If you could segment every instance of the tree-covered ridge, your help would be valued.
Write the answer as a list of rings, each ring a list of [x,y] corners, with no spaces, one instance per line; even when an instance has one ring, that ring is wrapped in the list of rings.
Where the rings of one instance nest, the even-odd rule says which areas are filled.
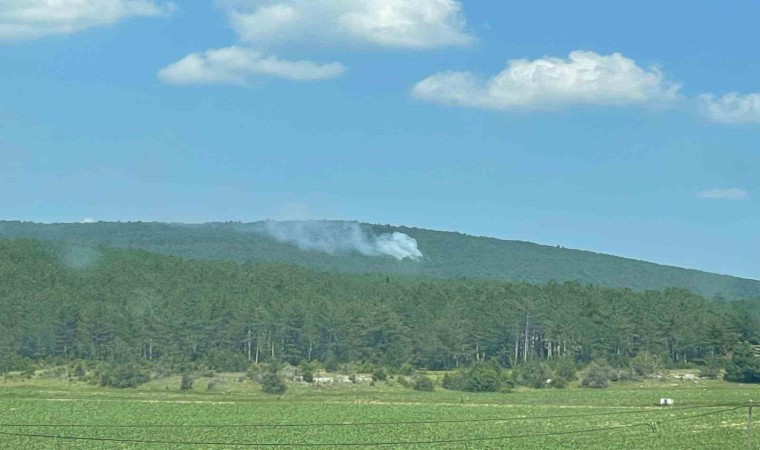
[[[41,224],[17,222],[0,222],[0,237],[12,238],[27,237],[49,240],[144,249],[149,251],[195,259],[277,263],[302,266],[320,270],[353,273],[388,273],[443,278],[476,278],[540,283],[574,281],[618,288],[629,288],[637,291],[660,290],[672,287],[683,288],[707,297],[735,299],[760,297],[760,281],[667,266],[590,252],[540,245],[527,242],[503,240],[412,228],[375,225],[360,225],[371,233],[402,232],[416,239],[424,256],[420,261],[398,260],[388,257],[366,256],[353,252],[331,254],[301,250],[287,243],[279,242],[261,231],[264,223],[216,223],[197,225],[150,223]]]
[[[728,353],[738,341],[756,342],[760,328],[757,321],[758,301],[726,303],[706,299],[681,289],[641,292],[584,285],[574,282],[541,285],[471,279],[441,280],[377,274],[361,275],[319,272],[297,267],[255,263],[241,265],[232,262],[187,260],[140,251],[102,247],[97,249],[24,239],[0,241],[0,359],[6,361],[18,357],[38,359],[52,357],[112,360],[201,360],[217,366],[267,360],[340,362],[361,361],[396,367],[406,363],[428,368],[449,368],[494,358],[506,367],[534,359],[569,357],[579,360],[628,358],[645,351],[671,361],[697,361]]]

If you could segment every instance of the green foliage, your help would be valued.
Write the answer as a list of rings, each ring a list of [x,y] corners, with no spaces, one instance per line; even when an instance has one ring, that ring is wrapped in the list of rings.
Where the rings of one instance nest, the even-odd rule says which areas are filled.
[[[216,223],[196,225],[149,223],[45,224],[0,221],[0,238],[33,238],[72,243],[61,251],[61,260],[74,249],[74,270],[97,268],[102,261],[91,256],[86,245],[135,248],[192,259],[235,261],[239,263],[257,262],[306,266],[317,270],[359,273],[398,274],[444,278],[467,278],[509,280],[523,280],[533,283],[575,281],[598,284],[615,288],[629,288],[639,291],[660,290],[675,286],[693,291],[710,298],[744,299],[760,297],[760,282],[698,271],[660,265],[596,253],[535,244],[527,242],[503,240],[413,228],[360,224],[369,233],[403,232],[416,239],[427,258],[421,262],[364,256],[354,252],[347,252],[334,255],[316,252],[305,252],[289,244],[278,242],[266,233],[268,223]],[[323,221],[318,225],[340,227],[347,222]],[[394,284],[392,280],[383,275],[381,281],[385,284]]]
[[[182,391],[187,391],[192,389],[194,383],[194,379],[191,374],[187,373],[183,373],[181,378],[180,389]]]
[[[100,385],[103,386],[118,388],[133,388],[145,383],[150,380],[150,377],[144,369],[139,365],[135,363],[117,363],[119,364],[101,366],[99,371],[100,379]]]
[[[284,394],[287,390],[287,386],[284,380],[280,376],[275,373],[269,372],[263,375],[261,383],[262,385],[262,392],[269,394],[278,395]]]
[[[419,391],[432,392],[434,389],[434,385],[432,379],[424,375],[420,375],[415,377],[412,385],[414,390]]]
[[[554,377],[560,384],[561,382],[568,383],[574,381],[578,379],[577,374],[577,368],[575,364],[571,359],[567,358],[563,358],[561,359],[554,360],[553,369],[554,373]]]
[[[496,392],[500,390],[504,382],[504,377],[499,368],[491,364],[478,363],[466,369],[461,369],[452,374],[446,374],[441,385],[446,389],[473,392]]]
[[[249,364],[249,362],[242,353],[229,350],[211,349],[207,354],[206,359],[209,367],[214,370],[232,372],[245,372]]]
[[[679,288],[641,293],[569,282],[537,285],[478,279],[444,280],[316,272],[289,266],[187,260],[130,249],[97,248],[97,257],[86,267],[72,267],[66,259],[65,245],[26,240],[0,242],[0,371],[25,370],[45,360],[82,361],[91,366],[82,380],[100,379],[91,369],[99,362],[124,363],[136,358],[159,375],[245,370],[250,360],[296,364],[301,360],[322,361],[329,372],[370,373],[380,366],[412,375],[417,368],[443,370],[474,365],[486,355],[497,358],[502,366],[519,366],[522,361],[590,360],[615,357],[617,366],[627,367],[629,355],[663,352],[661,365],[703,360],[710,355],[727,355],[736,341],[760,339],[760,302],[716,303]],[[566,378],[553,366],[552,380]]]
[[[537,388],[551,387],[552,383],[554,382],[552,370],[548,363],[538,360],[532,360],[516,368],[512,371],[512,378],[516,384]],[[546,382],[552,380],[548,383]]]
[[[634,371],[636,375],[644,377],[654,374],[661,368],[661,359],[655,354],[643,351],[630,360],[630,368]]]
[[[719,378],[724,367],[724,362],[721,358],[715,357],[711,357],[705,360],[705,364],[700,371],[700,377],[703,378],[714,380]]]
[[[373,372],[372,376],[372,380],[375,381],[385,381],[388,379],[388,375],[386,371],[383,367],[379,367]]]
[[[736,346],[733,350],[731,358],[726,367],[725,379],[728,381],[744,383],[760,383],[760,359],[754,346],[744,343]]]
[[[607,388],[611,379],[616,377],[615,369],[608,365],[606,361],[595,361],[590,364],[585,375],[582,380],[582,386],[592,388]]]

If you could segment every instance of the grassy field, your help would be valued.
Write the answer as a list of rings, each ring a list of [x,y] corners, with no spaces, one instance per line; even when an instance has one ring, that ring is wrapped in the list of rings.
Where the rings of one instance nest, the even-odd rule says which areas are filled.
[[[603,391],[572,386],[566,389],[519,389],[512,393],[476,394],[447,391],[418,392],[390,383],[327,386],[319,387],[291,383],[287,394],[278,397],[261,394],[256,384],[240,380],[240,374],[222,374],[215,377],[218,390],[207,391],[208,379],[198,379],[192,392],[179,392],[179,377],[153,381],[137,389],[117,390],[39,377],[31,380],[7,379],[0,383],[0,449],[175,449],[302,448],[380,448],[493,449],[509,448],[532,449],[555,448],[600,449],[721,449],[744,448],[748,408],[737,406],[760,397],[758,387],[706,380],[684,381],[671,377],[636,383],[616,383]],[[661,396],[675,399],[675,407],[655,406]]]

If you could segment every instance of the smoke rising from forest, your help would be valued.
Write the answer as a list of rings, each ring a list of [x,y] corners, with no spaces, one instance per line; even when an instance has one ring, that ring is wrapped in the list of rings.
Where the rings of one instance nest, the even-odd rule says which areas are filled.
[[[63,264],[68,268],[76,270],[87,270],[96,264],[102,256],[100,252],[93,248],[73,245],[68,247],[64,250],[63,257]]]
[[[309,221],[283,222],[267,221],[264,225],[264,230],[268,235],[281,242],[292,244],[302,250],[323,252],[330,254],[345,253],[354,251],[366,256],[389,256],[399,260],[407,259],[418,260],[422,258],[423,254],[418,248],[416,240],[406,234],[397,232],[380,234],[375,234],[355,222],[331,222]]]

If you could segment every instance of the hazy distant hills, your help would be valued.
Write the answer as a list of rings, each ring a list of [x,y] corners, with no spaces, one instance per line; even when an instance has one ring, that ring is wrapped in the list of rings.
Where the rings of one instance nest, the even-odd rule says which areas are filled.
[[[722,297],[727,299],[760,298],[760,281],[667,266],[602,254],[523,242],[471,236],[458,233],[333,221],[300,222],[215,223],[195,225],[133,222],[124,223],[60,224],[45,224],[0,221],[0,238],[15,238],[24,237],[81,244],[135,248],[194,259],[227,260],[241,262],[271,262],[298,265],[325,271],[360,273],[374,272],[443,278],[477,278],[509,280],[536,283],[571,281],[638,290],[652,290],[670,287],[681,287],[709,297]],[[417,240],[417,247],[407,236]]]

